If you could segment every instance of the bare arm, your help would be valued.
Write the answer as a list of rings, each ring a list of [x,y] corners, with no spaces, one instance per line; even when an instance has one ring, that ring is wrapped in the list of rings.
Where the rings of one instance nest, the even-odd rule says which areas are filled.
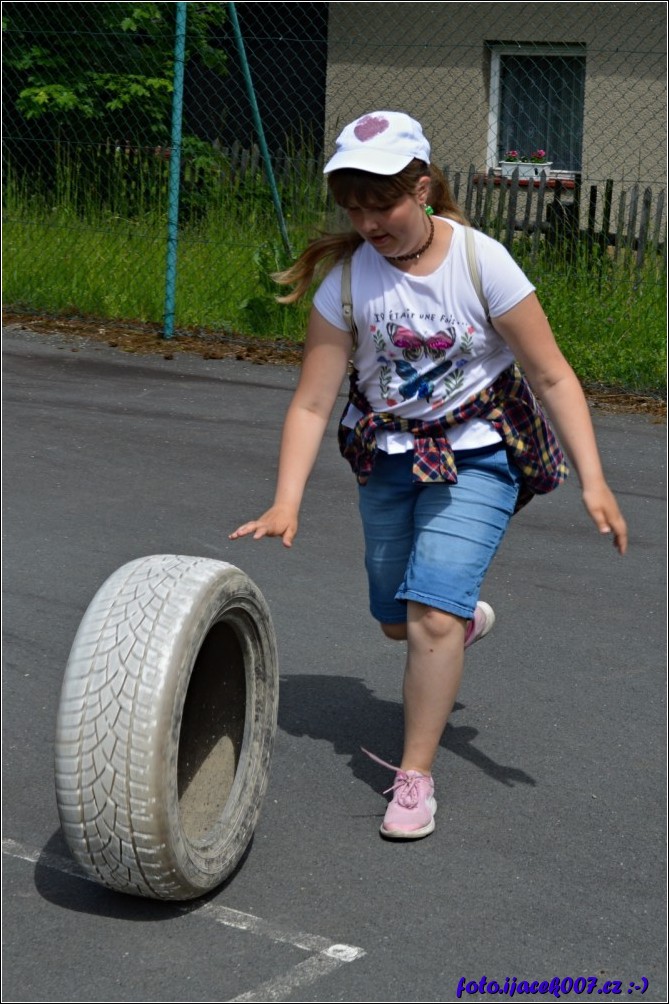
[[[492,319],[493,325],[510,347],[524,371],[534,391],[545,406],[562,446],[572,462],[581,485],[584,505],[601,533],[612,533],[615,545],[621,554],[625,553],[627,545],[627,526],[614,497],[605,480],[588,406],[579,381],[558,347],[547,319],[536,296],[532,294],[505,314]]]
[[[277,483],[273,505],[259,518],[243,524],[228,536],[233,539],[252,534],[255,540],[266,536],[280,536],[285,546],[290,547],[297,531],[299,511],[307,481],[314,465],[325,430],[346,372],[352,344],[351,336],[328,323],[316,310],[312,309],[305,345],[300,378],[286,415],[282,435]]]

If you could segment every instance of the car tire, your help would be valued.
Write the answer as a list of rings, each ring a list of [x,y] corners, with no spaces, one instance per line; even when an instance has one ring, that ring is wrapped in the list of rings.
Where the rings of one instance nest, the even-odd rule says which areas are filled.
[[[243,571],[223,561],[159,554],[133,561],[118,569],[101,587],[82,618],[67,664],[58,711],[55,748],[56,795],[62,830],[74,857],[88,875],[117,891],[159,899],[184,900],[200,896],[224,881],[237,866],[252,837],[266,789],[277,719],[278,663],[275,635],[268,607],[260,591]]]

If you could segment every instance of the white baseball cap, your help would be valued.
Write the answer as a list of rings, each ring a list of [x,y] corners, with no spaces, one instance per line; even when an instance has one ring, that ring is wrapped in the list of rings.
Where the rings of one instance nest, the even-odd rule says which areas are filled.
[[[336,151],[324,168],[324,174],[344,168],[353,168],[381,175],[394,175],[401,171],[415,158],[430,164],[430,145],[424,135],[420,124],[405,113],[386,111],[377,111],[365,115],[346,126],[336,140]]]

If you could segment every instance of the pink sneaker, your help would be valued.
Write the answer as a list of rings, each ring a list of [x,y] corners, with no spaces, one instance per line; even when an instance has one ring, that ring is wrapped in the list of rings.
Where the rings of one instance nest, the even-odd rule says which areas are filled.
[[[434,783],[431,775],[425,775],[418,771],[412,770],[405,772],[384,761],[364,749],[362,750],[376,762],[397,772],[394,783],[384,794],[393,791],[393,797],[388,806],[380,831],[381,835],[389,839],[417,839],[429,835],[435,828],[434,816],[436,812],[437,805],[434,795]]]
[[[495,621],[495,615],[491,606],[483,601],[479,601],[476,606],[474,618],[468,622],[466,630],[464,647],[467,648],[488,634],[494,625]]]

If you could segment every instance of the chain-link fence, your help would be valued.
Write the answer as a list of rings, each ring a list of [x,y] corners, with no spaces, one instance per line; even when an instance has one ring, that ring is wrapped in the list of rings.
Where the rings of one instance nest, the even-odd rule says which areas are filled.
[[[276,306],[270,274],[333,219],[322,176],[322,157],[345,122],[377,107],[405,110],[420,120],[433,145],[433,158],[447,173],[471,221],[504,241],[538,282],[556,260],[586,279],[592,304],[609,295],[612,281],[625,300],[628,324],[658,327],[666,263],[665,58],[665,3],[121,3],[4,3],[4,300],[13,309],[164,323],[170,213],[170,168],[180,154],[178,228],[171,233],[178,242],[174,319],[178,327],[297,338],[305,315]],[[173,115],[174,66],[179,62],[177,14],[185,15],[183,101],[177,105],[179,133]]]

